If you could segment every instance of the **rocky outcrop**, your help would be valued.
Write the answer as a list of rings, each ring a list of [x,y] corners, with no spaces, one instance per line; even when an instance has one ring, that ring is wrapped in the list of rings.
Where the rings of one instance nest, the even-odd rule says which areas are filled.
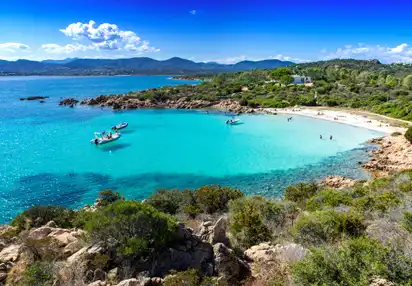
[[[0,253],[0,261],[5,262],[13,262],[18,260],[20,254],[22,249],[22,245],[20,244],[12,244],[2,249]]]
[[[292,243],[286,243],[282,244],[272,245],[268,243],[261,243],[261,244],[253,246],[249,249],[245,251],[245,255],[250,261],[255,262],[261,262],[266,263],[270,262],[279,261],[287,263],[293,263],[301,260],[305,257],[309,250],[298,244]]]
[[[341,176],[328,176],[322,180],[321,184],[328,187],[338,189],[350,188],[350,187],[354,186],[355,182],[354,180]]]
[[[232,100],[213,101],[192,99],[192,98],[183,96],[178,98],[162,100],[142,100],[135,96],[123,94],[124,95],[111,95],[107,96],[101,95],[94,98],[86,99],[80,102],[81,105],[85,105],[107,107],[111,108],[115,110],[128,109],[153,108],[165,108],[188,109],[193,109],[212,108],[237,113],[252,113],[255,111],[250,108],[242,106],[236,101]],[[150,89],[142,92],[149,92],[152,90]],[[63,106],[63,101],[59,103]]]
[[[11,262],[10,261],[6,262],[0,263],[0,286],[5,281],[8,275],[8,273],[12,268],[15,265]]]
[[[63,106],[72,106],[76,105],[79,101],[73,98],[67,98],[60,101],[58,105]]]
[[[222,243],[216,243],[213,247],[215,258],[215,266],[216,274],[222,279],[226,281],[230,284],[238,285],[238,282],[241,281],[249,276],[251,272],[248,264],[237,256],[232,249],[230,249]]]
[[[39,100],[43,100],[49,98],[48,96],[31,96],[24,98],[20,98],[21,101],[28,100],[28,101]]]
[[[373,277],[371,281],[370,286],[395,286],[395,283],[389,281],[383,278],[377,277]]]
[[[209,221],[203,222],[201,226],[199,231],[199,235],[203,241],[207,241],[213,245],[217,243],[222,243],[226,245],[227,246],[229,246],[229,240],[227,236],[226,235],[228,223],[227,218],[223,217],[221,217],[213,226],[213,223]]]
[[[379,146],[380,148],[377,150],[370,151],[372,152],[373,159],[362,166],[369,171],[376,177],[381,177],[386,176],[392,173],[410,169],[412,169],[412,144],[403,136],[387,136],[385,137],[377,138],[370,140],[370,142]]]

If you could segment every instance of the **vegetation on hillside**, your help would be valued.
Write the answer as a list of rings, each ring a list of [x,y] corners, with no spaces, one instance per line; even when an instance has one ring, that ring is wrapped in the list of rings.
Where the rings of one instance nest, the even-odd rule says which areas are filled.
[[[256,70],[241,72],[225,73],[197,76],[202,80],[201,84],[194,86],[189,85],[172,87],[169,86],[130,93],[142,100],[163,101],[184,97],[188,100],[202,99],[216,102],[223,99],[237,100],[242,106],[257,107],[265,107],[282,108],[290,106],[324,106],[333,107],[338,106],[366,110],[396,118],[412,121],[412,65],[398,64],[384,65],[377,61],[343,60],[328,61],[294,65],[273,70]],[[314,85],[298,85],[290,84],[292,80],[291,75],[310,76]]]
[[[263,285],[290,285],[291,281],[296,285],[369,285],[376,277],[401,285],[412,285],[412,254],[410,250],[412,243],[412,171],[404,171],[391,177],[357,182],[353,187],[341,190],[330,189],[314,182],[302,183],[286,188],[285,200],[270,200],[258,196],[246,197],[239,190],[218,186],[207,186],[192,190],[161,190],[143,202],[125,200],[117,193],[106,190],[100,194],[101,206],[94,211],[79,210],[74,212],[68,209],[52,207],[32,207],[16,217],[13,223],[22,230],[38,226],[52,219],[62,227],[78,226],[86,231],[85,240],[111,246],[116,252],[95,256],[91,267],[107,269],[116,265],[120,268],[150,261],[171,245],[177,235],[178,221],[195,221],[227,215],[230,244],[239,253],[254,245],[264,242],[281,243],[286,241],[297,243],[310,250],[305,258],[282,269],[282,274],[277,270],[262,268],[268,281],[262,281]],[[21,285],[48,285],[56,275],[50,264],[56,262],[57,256],[42,254],[22,272]],[[165,285],[223,285],[197,271],[173,272],[164,281]],[[49,253],[54,244],[31,243],[29,249],[36,249],[38,254]],[[19,235],[24,237],[24,231]]]

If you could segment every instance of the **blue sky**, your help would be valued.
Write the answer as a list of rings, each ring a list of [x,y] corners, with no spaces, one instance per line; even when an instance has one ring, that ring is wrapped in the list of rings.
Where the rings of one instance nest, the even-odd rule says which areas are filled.
[[[3,0],[0,4],[0,58],[12,60],[22,58],[38,60],[45,59],[61,59],[69,57],[100,58],[138,57],[143,56],[161,59],[177,56],[198,61],[214,61],[230,63],[246,59],[255,60],[270,58],[286,59],[298,62],[337,58],[355,58],[366,59],[377,58],[384,62],[412,62],[412,19],[412,4],[405,0],[342,0],[280,1],[256,0],[252,1],[212,0],[207,1],[123,0],[108,1],[84,0],[59,1],[53,0]]]

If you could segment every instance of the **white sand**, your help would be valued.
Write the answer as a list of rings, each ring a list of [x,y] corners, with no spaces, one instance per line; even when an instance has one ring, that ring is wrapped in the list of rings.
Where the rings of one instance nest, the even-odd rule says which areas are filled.
[[[321,109],[297,108],[287,108],[283,109],[277,108],[266,108],[263,110],[269,113],[286,114],[306,116],[326,120],[347,124],[358,127],[365,128],[372,130],[377,131],[384,133],[390,134],[394,132],[404,132],[407,130],[405,128],[397,127],[392,126],[385,122],[382,116],[382,120],[378,120],[370,118],[366,115],[361,115],[353,113],[348,111]]]

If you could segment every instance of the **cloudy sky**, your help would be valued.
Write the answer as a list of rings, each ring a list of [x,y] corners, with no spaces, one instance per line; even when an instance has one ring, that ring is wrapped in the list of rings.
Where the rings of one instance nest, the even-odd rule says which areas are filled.
[[[158,0],[81,0],[62,1],[52,0],[2,0],[0,4],[0,58],[10,60],[22,58],[35,60],[52,59],[62,59],[70,57],[94,58],[150,57],[158,59],[165,59],[176,56],[198,61],[212,61],[231,63],[247,59],[254,60],[273,58],[298,62],[338,58],[378,59],[385,63],[396,62],[412,62],[412,0],[313,0],[309,1],[245,0],[174,1]]]

